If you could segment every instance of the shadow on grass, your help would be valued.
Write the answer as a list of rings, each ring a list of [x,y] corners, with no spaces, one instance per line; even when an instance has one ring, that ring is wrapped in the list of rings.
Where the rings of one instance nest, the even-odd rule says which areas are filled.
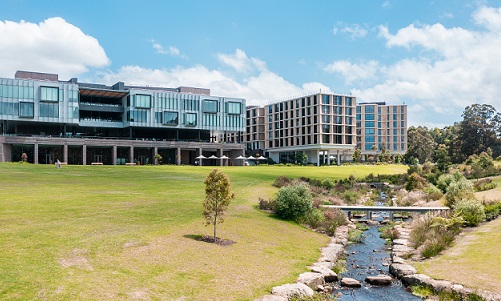
[[[189,234],[185,234],[187,235],[183,235],[183,237],[191,239],[198,241],[203,241],[203,242],[216,244],[222,246],[230,246],[236,243],[236,242],[231,240],[223,239],[216,237],[214,240],[214,237],[205,235],[206,236],[201,235]]]

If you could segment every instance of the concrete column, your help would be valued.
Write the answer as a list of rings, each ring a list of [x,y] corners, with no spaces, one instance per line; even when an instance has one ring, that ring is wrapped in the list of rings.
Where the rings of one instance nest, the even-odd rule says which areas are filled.
[[[66,162],[67,164],[68,160],[68,146],[66,143],[63,147],[63,159],[62,157],[63,162]]]
[[[339,156],[340,153],[338,149],[337,152],[337,165],[340,166],[340,154]]]
[[[330,165],[331,163],[330,154],[330,150],[328,150],[327,153],[327,165]]]
[[[132,146],[130,146],[129,151],[129,163],[134,163],[134,147]]]
[[[35,143],[34,148],[34,164],[39,164],[38,155],[39,151],[39,147],[38,143]]]
[[[316,150],[317,164],[317,166],[320,166],[320,151],[318,150]]]
[[[179,148],[176,148],[176,163],[177,165],[181,165],[181,148],[177,147]]]
[[[87,146],[85,145],[83,145],[82,150],[82,157],[83,165],[86,165],[87,157]]]
[[[158,152],[158,147],[156,146],[154,147],[153,148],[152,154],[153,164],[155,165],[159,164],[158,163],[157,159],[155,157]]]
[[[218,156],[219,157],[221,157],[223,154],[223,149],[219,149],[217,150]],[[223,159],[219,159],[219,166],[223,166]]]
[[[115,145],[113,146],[112,147],[112,165],[117,165],[117,146]]]

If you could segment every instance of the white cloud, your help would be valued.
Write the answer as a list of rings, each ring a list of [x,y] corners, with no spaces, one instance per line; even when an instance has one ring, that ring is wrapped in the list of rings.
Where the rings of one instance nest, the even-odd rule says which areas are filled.
[[[326,67],[325,71],[341,73],[349,83],[359,84],[352,92],[361,101],[370,101],[407,102],[409,106],[409,124],[423,124],[430,123],[429,116],[442,116],[447,119],[454,115],[458,121],[465,107],[473,103],[489,103],[501,111],[501,85],[497,84],[501,81],[501,55],[501,8],[480,7],[472,16],[474,22],[482,27],[478,30],[472,30],[459,27],[448,28],[439,23],[431,25],[411,25],[397,30],[393,35],[387,26],[379,27],[379,36],[385,40],[389,55],[394,48],[408,49],[407,58],[401,59],[388,65],[374,64],[372,72],[363,65],[343,61],[334,63]],[[378,83],[364,89],[359,82],[376,74]],[[359,72],[367,76],[356,76],[352,74]]]
[[[185,59],[187,59],[187,56],[185,54],[181,54],[180,50],[177,48],[173,46],[169,46],[168,48],[164,48],[160,43],[159,44],[156,40],[152,39],[149,41],[152,43],[152,47],[156,50],[156,52],[160,54],[176,56]]]
[[[351,84],[356,81],[370,79],[374,79],[379,69],[379,63],[373,60],[360,64],[355,64],[350,62],[346,60],[336,61],[326,66],[324,70],[330,73],[337,73],[344,77],[346,84]]]
[[[339,33],[343,33],[347,35],[349,38],[354,40],[357,39],[365,37],[368,33],[368,30],[358,24],[346,25],[341,24],[343,23],[338,23],[338,26],[334,27],[333,30],[333,34],[336,35]]]
[[[389,1],[384,1],[382,5],[383,8],[390,8],[391,6],[391,2]]]
[[[0,61],[2,65],[0,72],[0,76],[13,77],[16,70],[24,70],[54,73],[58,73],[62,79],[70,78],[88,71],[91,68],[99,68],[109,65],[110,61],[97,39],[84,33],[78,28],[59,17],[47,19],[38,24],[23,21],[17,22],[10,21],[0,22]]]
[[[265,62],[256,58],[249,58],[244,51],[240,49],[236,49],[235,54],[224,54],[220,53],[216,56],[220,62],[240,73],[249,73],[255,71],[265,71],[267,68]]]
[[[178,67],[170,69],[150,69],[139,66],[124,66],[117,72],[108,71],[99,76],[95,81],[112,84],[122,80],[128,84],[141,85],[153,85],[165,87],[192,86],[196,87],[211,88],[211,95],[243,98],[247,99],[247,105],[264,105],[270,102],[299,95],[306,93],[322,91],[329,92],[329,87],[317,82],[308,82],[299,87],[289,82],[279,75],[267,69],[264,62],[256,58],[249,57],[241,50],[237,49],[235,53],[230,55],[222,54],[217,55],[221,61],[234,69],[247,72],[241,77],[236,77],[219,70],[211,70],[204,66],[199,65],[191,67]],[[251,67],[245,67],[247,63]]]

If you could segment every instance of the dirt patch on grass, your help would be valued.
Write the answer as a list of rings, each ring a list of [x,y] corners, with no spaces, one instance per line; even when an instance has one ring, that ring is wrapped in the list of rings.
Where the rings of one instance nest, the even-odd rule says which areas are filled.
[[[184,235],[184,237],[192,239],[209,243],[213,243],[222,246],[230,246],[236,243],[236,242],[232,240],[224,239],[217,237],[216,236],[215,240],[213,236],[203,235],[205,236],[199,235]]]
[[[61,266],[65,268],[72,267],[78,267],[84,269],[90,270],[94,270],[92,266],[89,263],[86,257],[84,256],[87,256],[88,252],[87,250],[79,249],[73,249],[71,255],[65,258],[60,258],[58,261]]]

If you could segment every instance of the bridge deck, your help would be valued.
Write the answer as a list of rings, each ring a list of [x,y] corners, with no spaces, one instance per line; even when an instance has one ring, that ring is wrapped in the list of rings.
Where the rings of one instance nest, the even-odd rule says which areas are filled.
[[[345,211],[378,211],[401,212],[420,212],[420,213],[424,212],[435,211],[447,211],[451,209],[448,207],[407,207],[373,206],[347,206],[327,205],[323,205],[323,207],[328,208],[334,208],[339,209]]]

